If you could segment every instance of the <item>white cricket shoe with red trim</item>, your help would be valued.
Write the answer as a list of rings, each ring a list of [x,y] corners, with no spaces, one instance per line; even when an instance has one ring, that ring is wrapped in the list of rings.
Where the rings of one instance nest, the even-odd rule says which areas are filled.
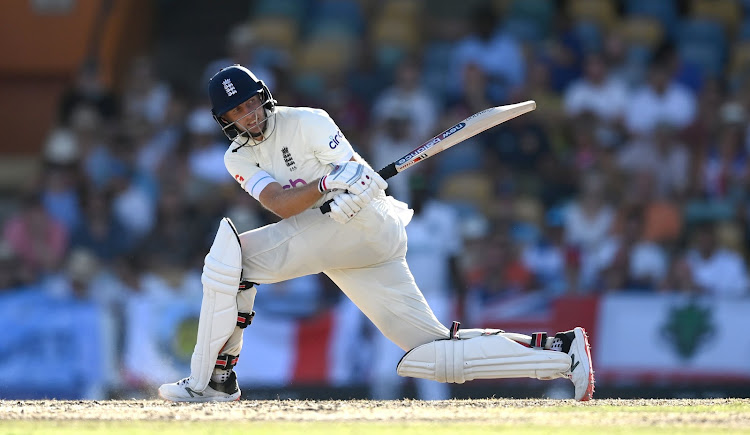
[[[593,397],[595,380],[590,351],[590,347],[586,332],[582,327],[577,327],[572,330],[556,333],[552,346],[553,350],[559,350],[568,354],[571,358],[571,366],[570,371],[565,374],[573,383],[575,387],[575,399],[579,401],[588,401]]]
[[[190,388],[190,378],[188,377],[174,383],[165,384],[161,385],[158,391],[159,396],[163,399],[178,402],[227,402],[240,400],[241,392],[238,386],[236,375],[233,370],[226,382],[218,383],[211,381],[205,390],[199,392]]]

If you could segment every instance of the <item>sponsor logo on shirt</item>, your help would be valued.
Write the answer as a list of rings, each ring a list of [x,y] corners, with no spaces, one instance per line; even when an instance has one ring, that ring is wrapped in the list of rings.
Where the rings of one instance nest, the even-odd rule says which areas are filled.
[[[338,130],[335,135],[329,137],[330,140],[328,145],[331,149],[335,149],[340,143],[340,141],[343,137],[342,133]]]
[[[288,168],[292,171],[296,170],[296,164],[293,159],[289,151],[288,147],[283,147],[281,151],[282,151],[282,155],[285,163]]]
[[[236,174],[235,177],[236,180],[240,182],[244,182],[245,181],[244,177],[240,176],[242,175]]]
[[[289,179],[290,184],[286,185],[282,185],[283,189],[288,189],[293,188],[298,186],[296,185],[306,185],[307,183],[302,179],[297,179],[295,180]]]

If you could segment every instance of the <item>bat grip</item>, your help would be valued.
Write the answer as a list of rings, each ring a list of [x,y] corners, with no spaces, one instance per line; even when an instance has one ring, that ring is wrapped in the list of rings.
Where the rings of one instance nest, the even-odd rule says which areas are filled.
[[[398,173],[395,166],[395,163],[392,163],[378,171],[378,174],[384,179],[388,179],[392,177]],[[333,202],[333,199],[330,199],[320,206],[319,209],[323,215],[324,214],[329,213],[331,210],[330,204]]]

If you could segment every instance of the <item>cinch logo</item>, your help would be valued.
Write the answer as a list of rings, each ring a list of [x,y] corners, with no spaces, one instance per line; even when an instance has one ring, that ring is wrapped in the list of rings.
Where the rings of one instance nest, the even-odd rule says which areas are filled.
[[[340,140],[344,137],[340,131],[337,131],[335,135],[328,137],[331,139],[329,143],[329,148],[334,149],[340,144]]]
[[[231,96],[235,94],[237,94],[237,92],[233,84],[229,78],[226,78],[222,83],[227,94],[227,96]]]
[[[245,179],[240,175],[238,173],[236,176],[235,174],[235,179],[240,182],[244,182]]]
[[[302,179],[298,179],[294,180],[290,179],[289,178],[290,184],[282,186],[284,190],[285,189],[288,189],[296,187],[298,185],[306,185],[307,183]]]

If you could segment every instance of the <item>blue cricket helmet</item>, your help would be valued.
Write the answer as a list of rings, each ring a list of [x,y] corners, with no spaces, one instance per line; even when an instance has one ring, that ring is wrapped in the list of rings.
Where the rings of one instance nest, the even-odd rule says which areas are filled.
[[[268,112],[273,113],[276,103],[264,82],[260,80],[249,70],[241,65],[236,64],[219,70],[208,82],[208,91],[212,107],[211,113],[229,139],[233,140],[242,133],[234,126],[222,118],[228,111],[260,93],[263,106]]]

